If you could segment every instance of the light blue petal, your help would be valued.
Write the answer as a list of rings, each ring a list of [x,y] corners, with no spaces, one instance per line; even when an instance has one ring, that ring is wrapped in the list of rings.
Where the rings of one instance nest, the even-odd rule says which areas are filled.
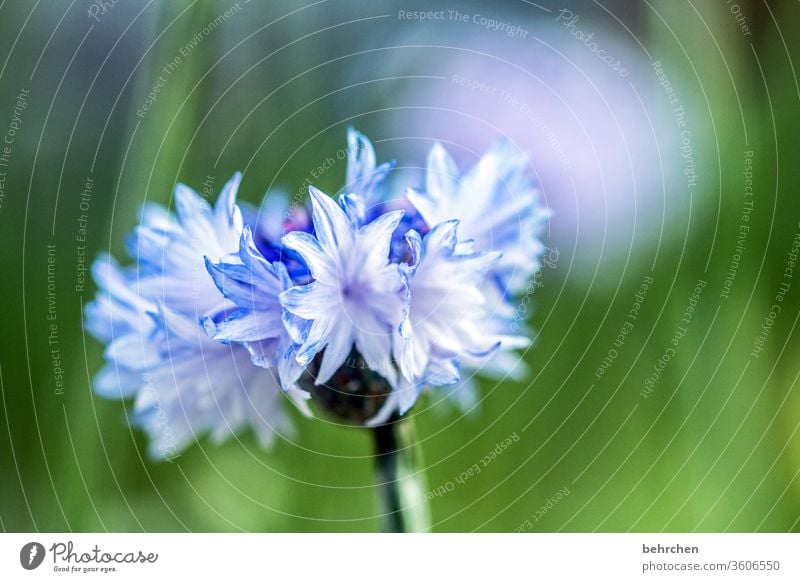
[[[280,338],[285,332],[282,321],[280,309],[275,309],[270,311],[241,309],[237,309],[226,316],[222,321],[218,323],[212,337],[215,341],[253,342],[270,338]]]
[[[312,200],[312,211],[315,234],[320,244],[327,254],[331,256],[337,256],[339,247],[347,248],[352,241],[353,233],[353,227],[341,207],[331,198],[311,185],[309,189]]]
[[[108,361],[131,370],[143,370],[149,365],[153,365],[159,361],[161,357],[153,344],[145,337],[143,337],[137,333],[133,332],[117,338],[108,345],[104,353],[104,358]]]
[[[452,254],[458,241],[457,232],[460,221],[455,219],[436,224],[426,236],[426,249],[432,247],[439,249],[440,248]]]
[[[305,370],[305,366],[298,363],[296,357],[297,346],[284,341],[278,343],[276,351],[277,366],[281,385],[285,392],[296,386],[299,379]],[[301,392],[307,394],[306,390]]]
[[[433,358],[430,362],[428,367],[425,373],[425,377],[422,383],[432,385],[439,386],[453,384],[460,380],[460,374],[458,361],[454,358]]]
[[[407,269],[407,272],[411,275],[416,269],[421,257],[422,237],[416,230],[410,230],[406,233],[405,238],[410,250],[410,258]]]
[[[375,169],[376,161],[376,157],[373,145],[367,137],[361,133],[350,127],[347,132],[348,153],[347,158],[346,177],[345,192],[352,192],[357,191],[356,188],[363,177],[372,175]]]
[[[251,229],[248,227],[244,227],[239,244],[239,258],[246,267],[248,269],[254,273],[255,277],[262,281],[261,287],[267,286],[275,287],[275,291],[282,290],[282,284],[284,279],[277,265],[283,266],[279,263],[271,263],[267,261],[258,249],[255,243]]]
[[[339,321],[334,325],[331,324],[327,342],[318,374],[314,384],[318,385],[327,382],[345,361],[350,353],[353,343],[353,326],[347,321]]]
[[[330,279],[334,273],[332,258],[328,256],[320,245],[318,240],[312,235],[308,233],[300,231],[293,231],[283,236],[281,240],[283,245],[299,254],[308,267],[312,275],[316,279]]]
[[[307,339],[308,331],[310,325],[310,321],[299,317],[293,314],[284,308],[282,314],[282,318],[284,326],[288,333],[289,338],[295,343],[301,344]]]
[[[173,239],[173,235],[171,233],[142,226],[138,226],[133,231],[126,239],[125,244],[128,254],[138,263],[152,264],[161,270],[166,260],[166,251]]]
[[[405,194],[406,198],[414,207],[427,225],[430,226],[438,224],[440,213],[437,202],[430,197],[427,193],[421,192],[412,188],[408,188]]]
[[[215,221],[218,228],[221,232],[224,228],[232,226],[232,221],[235,213],[236,199],[238,191],[242,178],[241,172],[236,172],[230,180],[226,183],[217,199],[214,209]]]
[[[253,280],[253,273],[243,265],[227,263],[213,263],[206,257],[206,265],[208,272],[221,293],[228,299],[242,306],[254,307],[268,305],[255,285]]]
[[[211,206],[199,195],[194,190],[183,184],[177,184],[174,191],[175,208],[179,219],[182,226],[187,229],[194,230],[196,226],[196,222],[200,217],[210,222],[212,214]]]
[[[402,382],[395,391],[397,395],[397,404],[400,415],[403,415],[412,407],[418,398],[421,388],[417,385],[407,382]]]
[[[254,365],[264,368],[271,368],[277,366],[279,358],[278,350],[279,340],[272,338],[262,340],[245,342],[242,344],[247,349],[251,356],[251,360]]]
[[[305,366],[327,345],[331,328],[329,321],[325,318],[318,318],[313,321],[309,327],[306,340],[297,350],[296,359],[298,363]]]
[[[498,341],[493,343],[487,347],[482,349],[477,349],[467,350],[466,353],[473,357],[480,358],[489,357],[499,349],[502,342]]]
[[[141,385],[141,373],[130,370],[124,367],[109,363],[103,367],[94,379],[93,384],[94,391],[101,397],[112,399],[125,399],[134,396]]]
[[[364,222],[366,214],[366,206],[362,197],[356,194],[342,194],[340,197],[340,203],[344,210],[348,218],[351,223],[360,224]]]
[[[436,143],[431,149],[428,155],[426,177],[426,188],[428,195],[435,199],[441,199],[450,200],[455,196],[459,172],[457,166],[452,158],[441,143]]]
[[[392,390],[384,403],[375,415],[363,424],[368,427],[373,427],[382,425],[389,421],[393,414],[398,408],[398,397],[397,390]]]
[[[330,293],[336,291],[328,287],[321,286],[319,282],[315,281],[307,285],[293,287],[283,292],[279,296],[280,302],[284,309],[297,316],[302,318],[311,320],[316,319],[325,315],[330,311],[331,305],[336,303],[336,296],[331,297]]]
[[[401,220],[404,214],[403,209],[385,213],[360,229],[359,236],[360,243],[366,246],[366,260],[370,263],[364,268],[379,269],[386,265],[389,261],[389,252],[393,234]]]
[[[384,196],[379,196],[379,187],[396,164],[393,160],[376,167],[376,158],[374,149],[370,141],[362,134],[351,128],[348,131],[348,148],[346,181],[342,190],[342,194],[356,194],[363,202],[367,210],[382,200]],[[363,223],[363,213],[349,211],[345,205],[349,217],[358,217],[357,222]]]

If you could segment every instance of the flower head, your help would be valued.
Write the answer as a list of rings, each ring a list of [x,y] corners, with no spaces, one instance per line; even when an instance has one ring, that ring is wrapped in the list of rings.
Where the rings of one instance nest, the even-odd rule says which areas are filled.
[[[276,370],[266,370],[252,366],[247,348],[240,345],[220,343],[209,338],[199,318],[207,311],[233,305],[222,295],[204,267],[207,259],[223,257],[238,247],[242,232],[241,215],[234,202],[240,178],[237,174],[224,188],[214,208],[189,188],[179,185],[174,192],[178,217],[153,204],[144,208],[142,222],[127,245],[135,264],[123,270],[109,257],[99,257],[92,269],[100,291],[96,300],[87,306],[87,330],[108,344],[105,353],[106,365],[93,384],[97,393],[109,398],[134,398],[133,421],[150,434],[150,454],[156,458],[170,458],[192,441],[207,432],[217,441],[248,426],[254,428],[262,444],[269,445],[275,432],[286,432],[290,425],[280,406],[281,394]]]
[[[152,455],[169,458],[203,433],[218,441],[249,426],[265,446],[291,427],[280,405],[285,395],[309,415],[306,399],[313,397],[318,405],[341,418],[377,425],[407,411],[425,387],[433,386],[464,406],[475,405],[473,375],[477,371],[504,376],[525,371],[518,352],[531,342],[508,300],[537,268],[542,247],[538,237],[548,213],[538,205],[538,193],[527,173],[527,158],[503,142],[494,146],[473,168],[461,176],[444,148],[437,144],[429,155],[425,187],[398,198],[389,196],[386,178],[395,163],[377,165],[374,148],[365,135],[349,130],[346,186],[336,200],[310,186],[311,206],[290,207],[286,197],[270,195],[258,213],[247,211],[245,220],[235,200],[241,176],[237,174],[225,186],[213,207],[189,188],[179,185],[175,190],[176,215],[156,205],[147,205],[127,247],[136,264],[123,268],[104,255],[92,267],[100,292],[87,309],[87,329],[106,344],[106,365],[94,382],[96,391],[105,397],[134,398],[133,421],[149,432]]]
[[[395,343],[395,356],[406,379],[416,385],[449,385],[460,381],[460,359],[464,357],[484,357],[499,348],[499,342],[486,336],[483,325],[491,314],[491,306],[487,305],[481,286],[485,273],[498,261],[499,253],[474,252],[468,243],[459,243],[457,236],[458,220],[450,220],[434,226],[424,238],[415,231],[410,231],[407,236],[412,258],[411,263],[402,266],[409,300]],[[413,405],[413,399],[406,399],[407,406]]]
[[[298,253],[305,260],[314,279],[312,283],[291,288],[281,294],[281,302],[289,313],[311,322],[307,328],[295,330],[301,344],[297,351],[297,361],[306,366],[315,355],[325,349],[316,381],[317,385],[326,382],[345,361],[354,346],[370,368],[381,372],[392,385],[397,377],[391,361],[391,338],[401,318],[404,306],[403,279],[397,264],[389,263],[389,249],[393,233],[403,214],[399,211],[387,213],[362,227],[327,195],[311,187],[314,229],[316,236],[300,232],[289,233],[283,237],[283,244]]]

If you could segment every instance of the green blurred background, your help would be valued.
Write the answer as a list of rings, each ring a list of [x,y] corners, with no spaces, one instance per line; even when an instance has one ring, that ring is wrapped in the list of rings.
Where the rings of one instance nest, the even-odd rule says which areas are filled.
[[[547,243],[559,260],[542,271],[534,292],[537,345],[525,355],[533,371],[527,382],[486,382],[479,412],[467,415],[424,398],[413,411],[431,489],[453,481],[512,433],[520,439],[473,477],[430,501],[434,531],[795,531],[800,529],[800,344],[796,327],[800,313],[800,273],[787,278],[792,244],[800,231],[800,88],[794,63],[800,63],[800,9],[796,2],[518,2],[453,2],[432,8],[422,2],[238,2],[174,3],[3,3],[0,14],[0,130],[15,128],[6,163],[0,210],[2,285],[0,353],[0,527],[6,531],[372,531],[377,528],[369,436],[364,431],[297,416],[297,436],[263,452],[249,433],[218,447],[203,440],[167,464],[147,461],[144,435],[127,425],[126,404],[94,397],[90,382],[102,363],[102,346],[83,333],[81,313],[95,288],[77,289],[80,216],[85,213],[87,258],[106,248],[122,259],[124,240],[144,199],[167,203],[177,180],[202,190],[204,180],[218,188],[237,169],[245,173],[240,197],[257,205],[267,189],[281,187],[293,193],[322,161],[343,147],[346,126],[353,125],[375,140],[380,159],[398,158],[411,176],[433,138],[463,146],[462,134],[478,135],[461,152],[465,164],[496,136],[490,125],[448,116],[454,46],[462,58],[485,61],[484,47],[496,44],[499,55],[542,37],[554,61],[520,58],[526,70],[561,82],[581,75],[557,58],[565,49],[592,60],[591,48],[555,19],[563,7],[581,16],[579,27],[643,63],[643,73],[631,81],[647,109],[664,110],[666,97],[650,64],[658,59],[690,116],[698,181],[689,191],[671,117],[638,128],[663,145],[662,174],[642,168],[650,193],[607,184],[610,204],[586,211],[603,218],[600,232],[577,223],[557,178],[541,180],[548,203],[558,210]],[[398,11],[452,9],[520,25],[529,37],[514,39],[475,23],[406,21]],[[679,327],[698,279],[706,283],[686,332],[650,393],[642,393]],[[646,276],[654,277],[635,323],[621,346],[614,344]],[[556,119],[563,112],[537,108],[533,108],[553,129],[573,170],[579,166]],[[753,208],[744,219],[745,151],[752,151]],[[340,188],[345,172],[340,162],[314,182],[331,193]],[[165,80],[152,108],[136,115],[161,75]],[[783,283],[787,283],[777,316],[762,328]],[[604,233],[627,232],[634,222],[643,226],[607,246]],[[88,177],[93,181],[89,207],[80,207]],[[578,204],[592,193],[581,183],[573,195]],[[54,347],[63,370],[63,390],[54,367]],[[758,337],[766,338],[760,354],[751,354]],[[516,124],[525,133],[531,118],[520,117]],[[750,227],[737,252],[742,224]],[[171,73],[163,69],[186,51]],[[605,64],[584,59],[596,73]],[[596,372],[615,349],[605,373]]]

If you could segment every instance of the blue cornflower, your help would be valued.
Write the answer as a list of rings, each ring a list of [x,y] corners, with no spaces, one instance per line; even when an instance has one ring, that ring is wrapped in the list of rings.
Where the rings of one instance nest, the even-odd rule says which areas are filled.
[[[441,144],[437,144],[429,151],[424,189],[408,189],[406,197],[429,226],[451,219],[459,219],[459,235],[470,241],[471,248],[477,251],[498,251],[501,255],[487,273],[481,288],[490,313],[479,325],[487,342],[492,341],[499,347],[484,355],[465,353],[459,358],[460,378],[458,382],[445,386],[442,391],[464,409],[473,407],[477,404],[475,373],[497,379],[508,377],[521,379],[528,370],[518,351],[529,347],[531,332],[521,323],[513,305],[514,296],[524,290],[539,268],[539,259],[545,248],[540,239],[551,212],[541,205],[539,192],[531,175],[529,158],[505,140],[498,140],[479,160],[475,166],[464,173],[460,172],[451,156]]]
[[[291,427],[279,403],[282,399],[277,371],[253,367],[249,351],[241,345],[220,343],[209,338],[199,319],[209,311],[231,306],[206,271],[205,260],[216,260],[238,249],[242,233],[242,218],[234,200],[241,176],[237,175],[225,185],[214,208],[192,190],[180,184],[175,191],[177,218],[159,206],[147,205],[142,212],[142,223],[128,242],[128,251],[137,264],[123,270],[109,257],[100,257],[93,267],[94,278],[100,288],[97,299],[87,306],[87,329],[100,340],[108,343],[105,353],[106,365],[93,384],[99,395],[112,398],[134,397],[133,421],[150,435],[150,454],[157,458],[170,458],[203,433],[209,433],[216,442],[245,427],[254,428],[263,446],[271,443],[275,432],[285,432]],[[302,393],[294,390],[290,396],[302,401]]]
[[[312,283],[291,288],[281,294],[281,302],[289,313],[312,322],[306,329],[295,330],[302,341],[297,353],[298,362],[306,366],[320,351],[325,350],[316,380],[317,384],[325,383],[345,361],[354,346],[371,369],[378,371],[394,386],[397,374],[391,360],[392,336],[402,317],[405,302],[404,283],[398,265],[389,262],[389,249],[393,233],[403,215],[401,211],[389,212],[363,226],[359,226],[357,219],[347,214],[339,204],[315,188],[311,187],[313,223],[316,235],[295,231],[284,236],[283,244],[298,253],[306,262],[314,279]]]
[[[456,219],[437,224],[423,237],[413,230],[406,235],[411,251],[411,262],[401,266],[408,295],[408,302],[395,344],[395,357],[405,378],[420,388],[427,385],[452,385],[460,380],[459,364],[463,357],[483,358],[496,350],[501,343],[485,333],[484,324],[492,314],[492,306],[487,304],[481,285],[487,272],[500,259],[500,253],[475,252],[467,241],[459,243],[457,233],[459,224]],[[406,397],[402,412],[413,403],[413,399]]]

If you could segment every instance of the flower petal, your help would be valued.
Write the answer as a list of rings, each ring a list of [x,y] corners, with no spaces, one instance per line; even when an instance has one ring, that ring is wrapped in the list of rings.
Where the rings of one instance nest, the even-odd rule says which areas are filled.
[[[352,243],[354,229],[341,207],[328,196],[311,185],[309,189],[312,200],[312,211],[315,234],[321,246],[329,257],[336,258],[340,252],[347,250]]]
[[[280,243],[299,254],[305,262],[314,278],[319,280],[332,281],[335,279],[335,272],[332,267],[333,263],[331,257],[326,254],[316,237],[309,233],[298,231],[293,231],[283,236]]]
[[[350,353],[353,342],[353,327],[346,322],[340,322],[331,326],[327,344],[325,348],[317,377],[315,379],[315,384],[318,385],[326,383],[345,361]]]
[[[455,199],[457,183],[459,176],[459,171],[454,161],[442,144],[437,142],[431,149],[428,156],[426,178],[426,189],[428,194],[435,199],[447,201]]]
[[[338,292],[333,288],[316,281],[306,285],[293,287],[281,293],[279,297],[280,302],[284,309],[295,315],[305,319],[313,320],[324,316],[328,313],[332,306],[338,304]]]

